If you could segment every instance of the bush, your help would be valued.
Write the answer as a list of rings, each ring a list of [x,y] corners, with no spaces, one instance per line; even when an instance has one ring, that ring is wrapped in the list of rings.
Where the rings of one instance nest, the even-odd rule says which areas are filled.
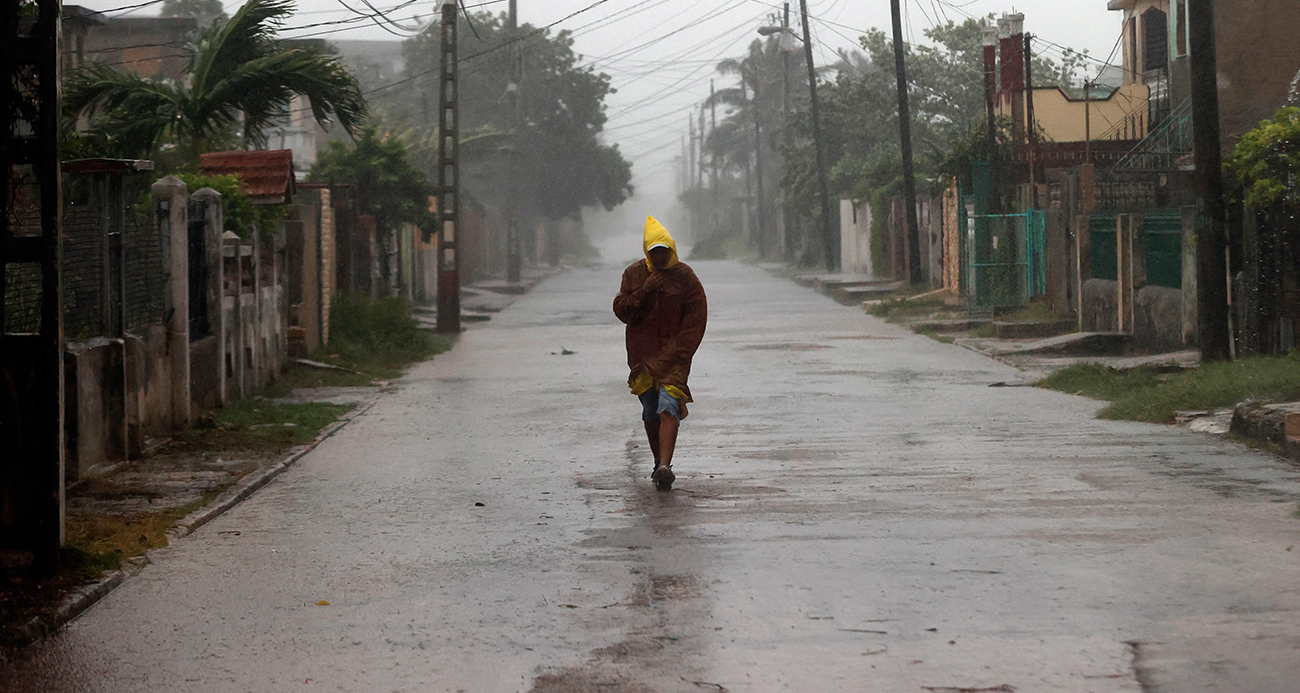
[[[438,351],[434,336],[420,329],[411,314],[412,307],[410,303],[398,297],[373,298],[343,294],[334,299],[330,313],[330,338],[328,351],[338,355],[343,363],[359,370],[366,370],[366,364],[374,364],[384,368],[395,368],[427,358]]]

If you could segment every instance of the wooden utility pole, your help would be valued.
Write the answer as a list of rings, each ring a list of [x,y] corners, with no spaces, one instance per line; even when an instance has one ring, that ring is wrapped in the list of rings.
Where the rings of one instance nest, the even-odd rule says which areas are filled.
[[[1217,88],[1217,63],[1213,0],[1188,0],[1188,10],[1194,154],[1198,209],[1196,225],[1198,272],[1198,319],[1202,361],[1224,361],[1231,357],[1227,290],[1226,241],[1226,214],[1223,199],[1220,120]]]
[[[507,258],[507,283],[519,283],[521,279],[521,240],[519,226],[519,201],[518,182],[522,139],[521,94],[523,76],[522,63],[522,51],[518,41],[517,18],[517,0],[508,0],[508,26],[507,39],[510,43],[510,83],[508,87],[512,102],[511,122],[512,142],[508,172],[507,194],[508,198],[506,252]]]
[[[0,92],[0,170],[4,177],[0,189],[0,455],[5,461],[0,470],[0,550],[32,551],[37,571],[53,571],[64,536],[64,352],[61,291],[61,175],[59,121],[61,100],[60,65],[60,0],[37,0],[35,22],[25,28],[21,26],[17,2],[0,2],[0,68],[4,77]],[[36,194],[40,219],[19,233],[11,226],[17,219],[14,194],[25,186]]]
[[[754,206],[758,257],[763,257],[766,253],[766,227],[764,217],[764,200],[763,167],[761,133],[760,104],[760,85],[761,75],[758,65],[754,65],[754,91],[752,104],[755,132],[754,144],[756,196]]]
[[[813,122],[813,131],[822,216],[822,240],[826,270],[834,273],[839,268],[838,245],[834,236],[825,160],[824,145],[821,133],[819,107],[816,86],[816,77],[807,8],[807,0],[800,0],[800,6],[802,22],[806,64],[809,82],[811,115]]]
[[[782,80],[783,84],[782,101],[782,117],[783,139],[788,151],[790,143],[789,113],[790,91],[789,68],[789,51],[782,49]],[[788,201],[783,204],[782,212],[781,255],[787,260],[791,259],[793,254],[792,233],[792,212]],[[786,1],[783,5],[783,33],[788,33],[790,24],[790,3]],[[788,159],[783,156],[783,162],[788,163]],[[783,41],[789,38],[783,35]]]
[[[711,178],[710,189],[711,187],[713,209],[711,211],[710,217],[711,221],[716,223],[718,214],[719,194],[719,174],[716,155],[710,154],[710,160]],[[710,133],[716,130],[716,109],[714,85],[714,80],[710,79]]]
[[[745,190],[744,203],[742,207],[742,222],[744,235],[747,242],[753,240],[754,217],[751,206],[751,199],[753,195],[753,167],[750,158],[746,156],[744,172]],[[749,100],[747,84],[742,69],[741,82],[741,98],[744,102]]]
[[[896,77],[897,82],[900,143],[902,156],[905,215],[908,246],[909,282],[917,286],[924,282],[920,254],[921,243],[917,211],[917,204],[913,160],[909,105],[901,22],[900,0],[891,0]]]
[[[441,333],[459,333],[461,329],[458,243],[459,195],[458,76],[457,53],[457,0],[443,0],[441,20],[439,113],[439,151],[438,184],[441,228],[438,241],[438,296],[437,331]]]
[[[1035,112],[1031,62],[1032,58],[1031,35],[1026,33],[1023,37],[1024,45],[1025,97],[1026,105],[1026,130],[1029,149],[1029,174],[1030,208],[1038,208],[1037,169],[1037,158],[1038,142]]]

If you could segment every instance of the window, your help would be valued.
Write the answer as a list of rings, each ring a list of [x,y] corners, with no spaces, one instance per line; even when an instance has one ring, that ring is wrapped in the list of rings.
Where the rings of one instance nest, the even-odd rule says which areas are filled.
[[[1149,72],[1165,69],[1168,65],[1168,21],[1166,13],[1158,9],[1153,8],[1142,14],[1143,50],[1142,71]]]
[[[1188,55],[1187,30],[1187,4],[1186,0],[1177,0],[1175,7],[1175,57],[1182,57]]]

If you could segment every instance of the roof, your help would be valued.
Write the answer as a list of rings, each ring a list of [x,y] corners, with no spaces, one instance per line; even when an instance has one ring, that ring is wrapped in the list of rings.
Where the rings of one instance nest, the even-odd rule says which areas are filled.
[[[256,204],[280,204],[288,202],[297,191],[293,167],[292,151],[287,149],[275,150],[235,151],[201,154],[201,171],[207,175],[233,174],[240,178],[244,192],[250,196]]]
[[[79,5],[70,5],[64,4],[61,19],[65,22],[79,22],[86,26],[101,25],[105,24],[105,16],[101,13]]]

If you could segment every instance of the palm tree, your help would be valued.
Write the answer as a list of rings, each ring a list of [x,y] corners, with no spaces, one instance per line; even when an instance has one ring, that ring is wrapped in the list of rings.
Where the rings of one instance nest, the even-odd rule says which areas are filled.
[[[275,39],[278,30],[293,11],[293,0],[249,0],[229,21],[212,23],[188,49],[190,54],[183,81],[150,80],[100,64],[82,69],[70,79],[65,92],[65,106],[72,117],[89,116],[93,133],[104,139],[106,153],[121,156],[153,156],[167,144],[174,144],[188,161],[239,135],[245,144],[265,146],[266,129],[282,117],[296,94],[307,97],[314,118],[323,125],[335,118],[351,136],[365,116],[367,107],[354,76],[336,58],[311,48],[286,48]]]

